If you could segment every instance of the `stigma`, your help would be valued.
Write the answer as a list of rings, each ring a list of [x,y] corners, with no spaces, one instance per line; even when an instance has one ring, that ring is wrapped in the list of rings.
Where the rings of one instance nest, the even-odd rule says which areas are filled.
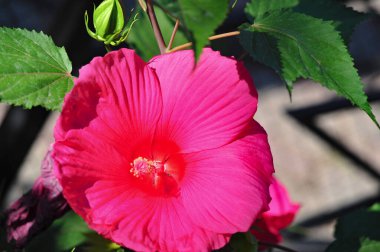
[[[147,176],[161,175],[165,173],[165,164],[161,161],[150,160],[146,158],[141,157],[137,157],[132,163],[130,163],[131,166],[130,171],[132,175],[138,178],[144,176],[149,175]]]

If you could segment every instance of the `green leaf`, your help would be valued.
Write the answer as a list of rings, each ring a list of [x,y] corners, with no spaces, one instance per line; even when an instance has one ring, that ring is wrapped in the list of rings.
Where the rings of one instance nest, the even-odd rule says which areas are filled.
[[[372,205],[369,209],[369,211],[374,212],[380,212],[380,203],[376,203]]]
[[[281,68],[280,55],[279,51],[277,47],[277,41],[272,37],[266,33],[254,33],[253,28],[249,25],[245,25],[239,36],[240,42],[244,49],[257,61],[265,65],[270,67],[274,70],[280,75],[281,73]]]
[[[286,8],[289,8],[294,6],[298,4],[299,0],[280,0],[282,1],[276,0],[251,0],[251,2],[246,5],[245,12],[250,16],[254,18],[262,15],[269,12]]]
[[[73,212],[71,211],[56,221],[46,230],[31,240],[25,249],[25,252],[36,252],[34,251],[43,252],[70,252],[74,251],[89,252],[132,252],[128,248],[123,248],[109,240],[106,239],[88,228],[83,219]]]
[[[234,252],[257,252],[258,250],[258,243],[254,236],[249,232],[245,232],[247,233],[237,233],[232,236],[230,241],[230,245],[233,249]]]
[[[336,239],[327,249],[326,252],[339,252],[343,251],[348,252],[358,252],[356,251],[365,252],[380,251],[378,250],[380,243],[380,210],[378,204],[366,209],[360,209],[350,213],[338,219],[336,226],[334,235]]]
[[[252,26],[253,31],[266,33],[271,36],[277,39],[280,53],[282,68],[281,75],[288,85],[288,89],[292,89],[294,81],[299,78],[309,78],[336,92],[349,100],[355,105],[364,110],[380,129],[363,90],[363,85],[357,72],[354,67],[353,62],[342,39],[331,23],[309,16],[289,11],[274,11],[267,15],[257,18]]]
[[[355,239],[356,240],[337,240],[330,244],[326,250],[325,252],[358,252],[358,250],[360,246],[360,242],[359,241]]]
[[[301,0],[299,5],[298,5],[292,10],[299,12],[318,18],[325,20],[331,20],[336,28],[341,34],[346,43],[350,42],[351,35],[356,25],[368,18],[370,15],[365,13],[361,13],[353,10],[353,9],[342,4],[341,2],[328,0]]]
[[[258,33],[252,32],[255,30],[249,25],[245,24],[240,27],[242,29],[239,37],[240,43],[242,46],[250,55],[254,60],[271,68],[281,77],[282,71],[280,55],[277,45],[277,40],[273,37],[265,33]],[[286,85],[287,86],[290,98],[291,98],[291,92],[293,87]],[[287,84],[285,80],[282,79],[285,84]]]
[[[120,246],[113,242],[104,238],[95,232],[85,233],[86,239],[86,243],[83,247],[81,251],[86,252],[106,252],[117,251],[120,249],[122,249],[121,251],[124,251]]]
[[[363,239],[361,243],[361,246],[358,252],[379,252],[380,250],[380,241],[376,241],[368,239]]]
[[[336,239],[349,239],[353,237],[360,237],[364,236],[374,240],[380,240],[380,210],[371,207],[368,209],[361,209],[350,213],[340,218],[337,223],[334,235]]]
[[[180,8],[178,2],[179,1],[167,0],[154,0],[155,4],[160,8],[166,11],[171,15],[176,18],[181,19],[180,12]]]
[[[139,15],[139,20],[135,23],[134,27],[130,32],[127,42],[131,45],[144,60],[148,60],[154,56],[159,54],[160,52],[158,47],[154,36],[153,31],[148,18],[145,13],[146,12],[141,11]],[[156,10],[157,17],[159,15]]]
[[[178,0],[179,5],[181,10],[181,16],[183,17],[184,23],[190,34],[193,45],[193,49],[195,52],[195,58],[198,59],[201,53],[203,48],[208,42],[208,37],[212,35],[218,26],[221,25],[225,18],[226,18],[229,7],[229,0]]]
[[[147,61],[154,56],[160,54],[159,48],[158,48],[151,25],[148,18],[147,14],[141,11],[138,19],[136,23],[135,21],[134,27],[130,32],[127,42],[132,45],[143,59]],[[172,31],[174,27],[174,24],[162,10],[158,8],[155,8],[155,12],[165,41],[169,41]],[[181,45],[187,42],[187,40],[183,32],[180,29],[176,34],[173,46]]]
[[[72,67],[64,48],[60,48],[55,45],[51,38],[42,33],[38,33],[34,31],[30,31],[19,29],[3,28],[0,28],[0,101],[15,105],[22,105],[27,108],[40,105],[48,109],[57,110],[61,109],[61,104],[65,95],[73,87],[73,80],[71,74]]]
[[[48,252],[55,251],[53,252],[69,251],[86,241],[86,233],[94,231],[89,230],[86,223],[77,215],[71,211],[59,219],[54,222],[52,226],[45,231],[34,238],[28,245],[25,249],[26,252],[33,252],[37,251],[42,252]]]

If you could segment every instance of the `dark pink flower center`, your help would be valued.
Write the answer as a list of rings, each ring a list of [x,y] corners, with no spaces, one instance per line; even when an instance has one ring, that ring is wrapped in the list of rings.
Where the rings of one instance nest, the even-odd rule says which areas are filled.
[[[138,146],[135,150],[138,153],[130,164],[129,172],[132,176],[135,185],[143,191],[152,195],[161,196],[177,196],[180,190],[179,185],[184,173],[185,167],[184,161],[181,155],[176,153],[178,150],[178,146],[170,141],[161,141],[156,142],[151,152],[145,149],[147,145]]]

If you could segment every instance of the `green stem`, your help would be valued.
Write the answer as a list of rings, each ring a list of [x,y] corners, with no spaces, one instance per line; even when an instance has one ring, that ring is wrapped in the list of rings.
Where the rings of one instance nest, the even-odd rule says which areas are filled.
[[[106,44],[105,43],[105,48],[107,52],[111,52],[112,50],[111,46]]]
[[[147,13],[154,32],[155,37],[161,54],[164,54],[166,51],[166,47],[165,42],[163,38],[162,33],[158,24],[158,23],[153,6],[152,1],[153,0],[146,0],[147,9]]]

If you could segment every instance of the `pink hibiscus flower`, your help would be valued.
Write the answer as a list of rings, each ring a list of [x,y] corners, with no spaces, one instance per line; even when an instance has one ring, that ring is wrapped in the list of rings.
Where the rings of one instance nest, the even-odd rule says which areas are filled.
[[[92,229],[119,244],[138,251],[207,251],[219,248],[226,244],[233,233],[247,231],[262,209],[267,207],[269,200],[268,190],[273,169],[272,159],[265,131],[252,119],[257,107],[257,94],[250,76],[241,63],[206,48],[195,69],[192,51],[183,51],[157,56],[147,64],[131,50],[123,49],[109,53],[104,57],[96,57],[87,65],[83,67],[72,91],[66,96],[62,113],[55,128],[56,141],[54,148],[55,172],[63,188],[63,194],[74,211],[84,218]]]
[[[290,198],[286,189],[277,179],[273,178],[272,183],[270,187],[270,195],[272,199],[269,205],[269,210],[263,213],[261,217],[255,222],[253,231],[252,232],[259,241],[276,244],[282,241],[282,237],[279,231],[289,226],[293,222],[294,218],[298,211],[300,206],[298,204],[291,202]]]

